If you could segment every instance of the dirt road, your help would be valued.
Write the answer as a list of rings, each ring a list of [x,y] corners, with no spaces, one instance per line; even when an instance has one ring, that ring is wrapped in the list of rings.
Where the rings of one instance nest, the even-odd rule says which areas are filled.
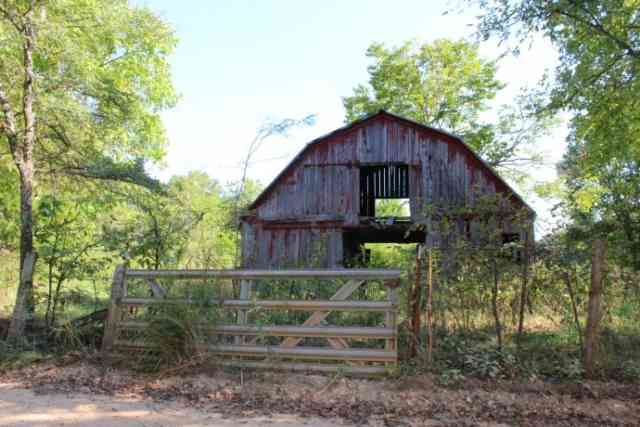
[[[175,402],[155,402],[138,398],[126,398],[86,394],[36,394],[30,390],[15,387],[10,384],[0,384],[0,426],[6,427],[71,426],[113,427],[130,426],[160,427],[177,426],[198,427],[202,426],[227,427],[240,425],[248,427],[254,427],[267,425],[275,427],[292,427],[296,426],[315,427],[325,427],[337,425],[348,425],[335,420],[302,418],[291,415],[280,415],[245,417],[240,419],[223,417],[220,413],[206,411]]]
[[[429,374],[374,380],[267,372],[255,372],[239,377],[238,373],[219,370],[142,375],[100,364],[77,360],[65,364],[43,363],[27,368],[0,373],[0,426],[14,427],[35,426],[193,426],[306,426],[313,427],[369,425],[374,426],[475,426],[490,427],[514,425],[539,426],[640,426],[640,387],[636,384],[585,382],[554,384],[537,381],[484,381],[468,379],[454,388],[438,386]]]

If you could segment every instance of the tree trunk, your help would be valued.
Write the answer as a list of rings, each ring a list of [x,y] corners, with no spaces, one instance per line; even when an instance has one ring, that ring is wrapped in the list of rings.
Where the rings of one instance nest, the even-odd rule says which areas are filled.
[[[58,303],[60,300],[60,293],[65,277],[61,275],[58,279],[56,286],[53,302],[52,312],[51,319],[51,325],[55,325],[57,315]],[[64,299],[63,302],[63,307],[64,305]]]
[[[408,354],[409,358],[415,357],[417,353],[417,344],[420,335],[421,311],[420,307],[421,305],[421,272],[422,267],[421,256],[422,256],[420,247],[418,250],[418,254],[416,258],[415,273],[415,280],[414,285],[410,293],[409,303],[410,305],[411,327],[411,334]]]
[[[432,293],[433,285],[432,280],[433,268],[432,251],[429,247],[427,250],[427,293],[426,297],[427,333],[427,359],[430,364],[432,362],[433,344],[433,321],[432,298]]]
[[[32,314],[30,308],[33,305],[28,302],[32,299],[32,287],[33,273],[37,257],[35,252],[30,252],[24,256],[24,262],[21,266],[19,284],[14,308],[7,336],[10,340],[16,340],[24,335],[26,324]]]
[[[22,162],[20,173],[21,183],[20,187],[21,193],[21,221],[20,244],[20,276],[15,304],[11,321],[8,333],[8,337],[12,339],[16,339],[24,334],[24,330],[28,320],[32,319],[34,311],[33,288],[33,277],[37,258],[33,243],[33,161],[30,157],[28,162]]]
[[[520,296],[519,312],[518,327],[517,337],[518,345],[520,344],[522,338],[524,326],[525,307],[526,305],[528,288],[529,270],[529,257],[528,242],[525,242],[522,277]]]
[[[50,321],[51,317],[51,311],[53,292],[53,261],[50,260],[48,263],[48,288],[47,301],[47,305],[45,313],[45,324],[48,329],[51,325]]]
[[[584,362],[585,373],[588,378],[593,378],[595,374],[595,361],[598,348],[600,331],[601,311],[601,303],[603,290],[602,285],[604,276],[606,251],[606,242],[602,239],[596,239],[593,244],[593,248],[591,272],[591,284],[589,294],[587,319],[587,323],[585,333]]]
[[[496,334],[498,345],[499,350],[502,350],[502,327],[499,315],[498,306],[499,280],[499,271],[497,262],[494,258],[493,264],[494,282],[492,292],[492,310],[494,318]]]
[[[580,324],[577,306],[575,294],[571,279],[569,273],[565,272],[563,275],[567,288],[570,298],[573,313],[574,321],[576,327],[576,331],[578,335],[580,347],[581,348],[583,347],[582,330]]]
[[[25,16],[23,31],[24,40],[23,53],[24,78],[22,100],[22,115],[24,123],[24,134],[21,139],[16,131],[15,119],[7,98],[0,92],[0,96],[5,114],[10,126],[10,143],[12,155],[20,174],[21,210],[20,257],[20,279],[18,287],[16,301],[8,333],[9,339],[16,339],[23,335],[27,320],[32,318],[34,310],[33,291],[33,277],[37,256],[34,249],[33,240],[33,203],[34,169],[33,152],[36,139],[36,115],[33,109],[34,97],[34,84],[35,78],[33,62],[33,53],[35,46],[35,30],[32,22],[33,8]]]

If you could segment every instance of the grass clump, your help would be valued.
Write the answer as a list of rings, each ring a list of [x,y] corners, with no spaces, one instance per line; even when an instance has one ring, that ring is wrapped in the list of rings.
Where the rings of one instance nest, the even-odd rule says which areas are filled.
[[[218,321],[215,307],[205,306],[194,304],[157,304],[150,307],[147,326],[142,333],[142,340],[148,348],[141,356],[139,367],[146,371],[154,371],[202,362],[206,360],[207,346],[216,343],[216,337],[213,330]]]

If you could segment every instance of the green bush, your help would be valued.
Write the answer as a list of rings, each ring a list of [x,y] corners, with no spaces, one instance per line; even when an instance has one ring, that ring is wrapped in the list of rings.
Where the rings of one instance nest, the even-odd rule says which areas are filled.
[[[622,363],[621,368],[621,376],[623,380],[631,382],[636,382],[640,381],[640,360],[627,360]]]
[[[446,386],[454,386],[462,382],[465,378],[465,377],[461,370],[453,368],[451,369],[443,369],[440,373],[436,378],[436,382],[441,385]]]

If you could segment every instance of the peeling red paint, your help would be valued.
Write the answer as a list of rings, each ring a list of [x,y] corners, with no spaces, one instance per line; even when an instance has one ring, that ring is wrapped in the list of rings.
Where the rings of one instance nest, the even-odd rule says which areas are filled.
[[[496,191],[507,195],[517,207],[526,206],[523,200],[460,139],[447,133],[384,112],[380,113],[336,131],[309,144],[280,174],[251,205],[252,215],[243,217],[242,221],[250,226],[261,257],[271,259],[309,253],[319,231],[332,237],[331,259],[337,259],[337,254],[342,252],[342,231],[360,227],[361,185],[373,185],[384,190],[384,194],[399,194],[392,188],[402,175],[385,171],[377,176],[375,183],[360,181],[360,170],[362,166],[398,164],[408,166],[408,189],[412,204],[417,206],[432,200],[458,200],[469,197],[473,186],[483,186],[487,192]],[[296,249],[288,249],[290,245],[296,245]],[[406,184],[397,184],[404,189]]]

